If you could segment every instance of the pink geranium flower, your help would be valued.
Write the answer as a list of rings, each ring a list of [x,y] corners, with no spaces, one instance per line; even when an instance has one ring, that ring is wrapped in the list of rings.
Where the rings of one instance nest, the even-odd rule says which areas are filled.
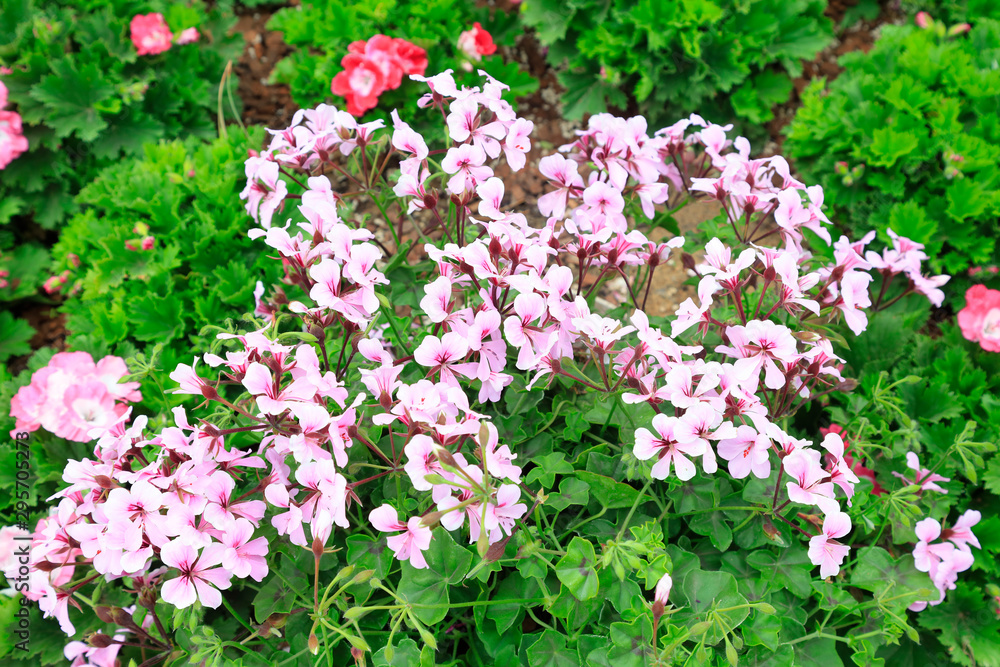
[[[771,467],[769,452],[771,444],[767,436],[746,425],[740,425],[737,429],[736,437],[720,440],[718,448],[718,455],[729,462],[728,468],[733,477],[740,479],[744,479],[752,472],[756,478],[766,479],[770,476]]]
[[[23,136],[21,116],[17,113],[10,111],[0,111],[0,169],[4,169],[8,164],[28,149],[27,139]]]
[[[367,57],[356,54],[347,54],[341,62],[345,69],[335,76],[331,84],[331,90],[333,94],[343,96],[347,102],[347,111],[354,116],[360,116],[366,111],[376,106],[378,97],[385,89],[385,75],[376,63]]]
[[[422,517],[411,517],[406,524],[399,521],[397,511],[390,505],[384,504],[370,512],[369,520],[376,529],[383,532],[402,532],[387,539],[388,546],[394,552],[397,559],[403,561],[408,560],[413,567],[419,569],[427,568],[427,564],[422,552],[429,548],[432,537],[432,530],[422,523]]]
[[[217,567],[221,562],[226,549],[225,545],[216,543],[204,549],[200,555],[195,548],[176,540],[163,547],[159,556],[165,565],[180,571],[179,576],[164,583],[161,592],[161,598],[179,608],[185,608],[199,601],[206,607],[217,608],[222,602],[221,590],[230,588],[231,574],[221,567]]]
[[[670,474],[671,464],[676,468],[677,476],[682,481],[691,480],[697,469],[687,456],[701,456],[705,454],[706,448],[705,440],[695,439],[685,443],[680,443],[676,440],[675,429],[679,422],[677,418],[658,413],[653,419],[652,425],[657,433],[658,438],[645,428],[636,429],[633,454],[640,460],[647,460],[655,456],[657,460],[652,469],[652,477],[656,479],[665,479]]]
[[[198,30],[194,27],[190,27],[183,30],[177,37],[176,44],[180,45],[184,45],[196,42],[200,36]]]
[[[223,537],[222,543],[225,547],[221,561],[222,567],[230,571],[234,575],[240,578],[250,577],[260,583],[268,573],[269,568],[265,557],[269,551],[266,537],[260,537],[251,540],[253,532],[253,524],[245,518],[238,518],[230,526]]]
[[[964,337],[972,342],[978,342],[984,350],[996,352],[1000,352],[1000,291],[989,289],[982,285],[975,285],[966,291],[966,305],[958,314],[958,322]]]
[[[823,579],[835,575],[840,571],[840,567],[849,552],[849,546],[841,544],[835,540],[845,535],[851,530],[851,521],[847,513],[835,512],[827,515],[824,521],[822,534],[811,537],[807,556],[814,565],[821,565],[820,575]]]
[[[129,372],[123,360],[109,355],[96,364],[87,352],[64,352],[54,355],[46,367],[35,372],[29,385],[21,388],[12,400],[10,415],[16,418],[15,431],[30,431],[42,428],[58,436],[80,442],[88,442],[93,429],[110,428],[128,409],[126,403],[141,400],[138,382],[118,383]]]
[[[132,18],[130,25],[131,39],[136,48],[139,55],[155,55],[169,50],[172,44],[173,36],[161,13],[151,13],[146,15],[137,15]]]
[[[913,452],[908,452],[906,456],[907,467],[916,472],[913,480],[899,473],[894,471],[893,475],[903,480],[909,484],[919,486],[921,492],[931,490],[947,494],[947,490],[935,483],[939,481],[947,483],[950,479],[932,472],[928,469],[921,468],[917,455]]]

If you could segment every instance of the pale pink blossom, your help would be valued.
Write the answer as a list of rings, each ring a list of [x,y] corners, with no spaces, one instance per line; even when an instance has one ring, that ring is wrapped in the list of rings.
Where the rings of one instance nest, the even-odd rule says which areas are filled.
[[[839,543],[836,539],[845,536],[851,529],[851,521],[848,514],[842,512],[828,513],[824,520],[822,533],[809,539],[808,557],[814,565],[820,565],[820,577],[825,578],[833,576],[839,573],[840,567],[850,550],[849,546]]]
[[[206,607],[216,608],[222,604],[222,597],[219,591],[228,589],[231,584],[231,574],[219,567],[226,547],[221,544],[214,544],[199,552],[194,548],[175,540],[161,549],[160,556],[165,565],[179,571],[179,576],[164,583],[161,592],[162,599],[178,608],[185,608],[199,601]]]
[[[369,513],[369,520],[375,529],[384,532],[400,532],[400,534],[388,537],[387,544],[394,553],[396,558],[401,561],[408,561],[414,568],[423,569],[428,566],[422,552],[429,548],[432,537],[432,530],[422,523],[422,518],[418,516],[412,517],[404,524],[399,521],[397,511],[390,505],[384,504]]]
[[[222,554],[221,566],[239,578],[249,577],[260,583],[268,573],[269,568],[265,557],[269,551],[266,537],[260,537],[251,540],[253,533],[253,524],[245,518],[237,518],[229,527],[222,539],[225,549]]]
[[[704,456],[706,448],[705,440],[695,439],[685,443],[677,442],[674,432],[679,420],[675,417],[659,414],[653,418],[652,425],[657,435],[655,436],[646,428],[636,429],[633,452],[637,459],[646,460],[657,457],[651,472],[653,479],[665,479],[669,476],[672,464],[676,469],[677,476],[682,482],[692,478],[696,471],[695,465],[690,461],[689,456]]]
[[[935,482],[948,482],[951,478],[946,478],[921,467],[918,456],[915,452],[908,452],[906,455],[907,467],[916,472],[913,479],[894,471],[892,474],[910,484],[919,486],[921,492],[926,491],[934,491],[942,493],[948,493],[948,491]]]
[[[746,478],[752,471],[754,476],[760,479],[767,479],[770,475],[771,470],[770,453],[771,443],[765,434],[759,433],[752,427],[745,425],[740,425],[737,429],[736,437],[719,440],[718,455],[728,461],[728,468],[733,477],[740,479]]]

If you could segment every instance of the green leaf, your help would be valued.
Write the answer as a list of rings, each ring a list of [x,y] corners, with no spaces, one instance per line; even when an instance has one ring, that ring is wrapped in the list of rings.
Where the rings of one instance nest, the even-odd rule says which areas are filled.
[[[254,614],[258,622],[262,623],[271,615],[277,613],[289,613],[295,606],[296,590],[308,590],[309,584],[305,577],[300,575],[289,579],[291,586],[278,576],[274,576],[264,584],[253,600]]]
[[[677,614],[678,620],[683,620],[689,628],[696,623],[711,620],[713,614],[717,614],[731,630],[736,628],[747,618],[750,610],[746,599],[739,593],[737,581],[731,574],[724,572],[713,572],[696,569],[691,571],[685,576],[679,593],[687,609]],[[724,635],[718,624],[713,622],[704,635],[707,644],[714,645],[723,639]],[[723,612],[718,609],[728,609]]]
[[[539,482],[544,488],[552,488],[556,474],[568,474],[573,472],[573,466],[565,460],[565,454],[558,452],[554,452],[535,459],[536,466],[527,475],[525,480],[527,484],[532,485]]]
[[[837,642],[833,639],[819,638],[794,645],[795,655],[795,665],[803,667],[843,667],[843,663],[838,654],[836,647]]]
[[[984,187],[970,178],[960,178],[951,182],[946,189],[946,197],[948,205],[945,211],[954,221],[961,222],[969,218],[977,218],[984,213],[989,202],[989,197]]]
[[[555,569],[557,577],[578,600],[586,600],[593,597],[598,593],[599,585],[597,573],[595,568],[596,558],[594,547],[590,542],[577,536],[572,539],[566,553],[558,562]]]
[[[926,244],[934,242],[938,231],[938,224],[937,219],[928,216],[926,210],[914,201],[896,202],[889,213],[888,226],[896,233],[917,242]]]
[[[396,645],[391,647],[383,647],[376,651],[372,656],[372,663],[374,667],[421,667],[421,649],[413,639],[408,638],[404,638]],[[391,653],[391,660],[386,658],[386,653]]]
[[[937,600],[937,594],[928,574],[916,571],[912,555],[908,554],[894,560],[888,552],[879,547],[863,547],[858,554],[858,559],[851,576],[850,585],[881,595],[891,591],[887,597],[896,598],[888,603],[895,607],[906,607],[915,602]]]
[[[577,470],[574,475],[587,484],[595,498],[599,499],[603,507],[608,509],[625,508],[630,508],[641,498],[643,502],[653,499],[648,496],[640,494],[639,490],[629,485],[615,480],[609,477],[584,470]]]
[[[874,131],[872,141],[868,149],[871,156],[869,161],[873,166],[891,167],[901,158],[913,152],[919,144],[918,138],[913,134],[897,131],[891,127],[882,127]]]
[[[655,664],[655,656],[652,649],[652,626],[648,617],[644,614],[629,623],[622,622],[612,623],[610,627],[610,636],[614,646],[608,653],[608,662],[615,667],[644,667]]]
[[[539,639],[526,650],[529,667],[578,667],[577,652],[566,647],[566,638],[562,633],[552,630],[545,630]]]
[[[25,320],[16,319],[9,311],[0,311],[0,362],[5,362],[9,357],[31,353],[31,348],[28,342],[36,332]]]
[[[917,617],[921,626],[936,633],[937,638],[947,647],[953,660],[959,664],[969,666],[997,667],[1000,663],[1000,642],[996,641],[1000,633],[1000,621],[980,589],[960,580],[955,590],[949,591],[943,603],[929,607]]]
[[[490,604],[486,612],[486,618],[493,620],[499,632],[504,633],[517,621],[523,617],[524,610],[528,605],[520,601],[533,598],[539,594],[538,582],[533,579],[527,579],[515,572],[505,577],[497,587],[490,599]],[[514,602],[503,603],[506,599]]]
[[[373,540],[373,539],[365,535],[351,535],[346,538],[348,562],[360,569],[371,569],[375,571],[375,577],[384,578],[390,570],[393,557],[392,551],[388,548],[385,535]]]
[[[812,566],[805,551],[801,549],[785,548],[776,553],[769,550],[757,550],[747,556],[747,561],[750,566],[760,571],[763,576],[769,583],[772,590],[785,588],[798,598],[807,598],[811,592],[812,580],[811,572]]]
[[[96,107],[114,94],[114,88],[104,80],[101,70],[96,63],[87,63],[78,69],[72,57],[68,56],[52,64],[52,74],[45,77],[31,89],[31,96],[45,105],[48,111],[46,122],[55,129],[57,137],[63,138],[75,133],[82,141],[89,142],[94,141],[107,126]]]
[[[428,565],[423,569],[414,568],[408,561],[402,563],[402,576],[397,593],[408,603],[416,605],[435,605],[428,607],[415,606],[414,613],[423,623],[432,624],[439,622],[447,616],[449,611],[449,587],[462,581],[471,566],[472,555],[468,550],[456,544],[449,532],[443,530],[435,530],[429,549],[423,553]]]
[[[183,325],[182,311],[179,300],[172,296],[164,296],[152,294],[149,294],[133,299],[128,313],[129,321],[135,325],[134,336],[139,341],[168,341],[176,337],[178,329]]]
[[[571,505],[586,505],[590,498],[590,488],[588,484],[580,479],[572,477],[567,477],[560,482],[558,492],[550,494],[545,503],[546,507],[550,507],[558,511],[560,511]]]

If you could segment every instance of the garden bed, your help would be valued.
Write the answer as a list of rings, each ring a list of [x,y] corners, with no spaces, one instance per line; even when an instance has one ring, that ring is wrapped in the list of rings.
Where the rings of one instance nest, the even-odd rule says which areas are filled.
[[[49,147],[32,132],[65,132],[78,183],[41,170],[62,209],[0,180],[0,215],[31,222],[14,235],[0,225],[0,249],[16,254],[37,274],[18,285],[0,265],[0,293],[17,296],[0,316],[0,405],[9,405],[12,446],[0,452],[0,584],[29,584],[0,594],[0,657],[39,667],[65,664],[234,667],[330,664],[567,667],[922,664],[1000,667],[1000,290],[994,218],[1000,214],[999,7],[932,0],[934,15],[914,13],[923,0],[701,0],[664,17],[648,3],[561,0],[413,1],[298,0],[288,5],[163,4],[163,14],[68,3],[4,17],[25,54],[0,90],[0,132],[15,132],[23,113],[31,148],[10,173],[16,178]],[[61,79],[77,80],[90,125],[68,115]],[[212,87],[216,61],[241,104]],[[28,624],[24,648],[10,637]]]

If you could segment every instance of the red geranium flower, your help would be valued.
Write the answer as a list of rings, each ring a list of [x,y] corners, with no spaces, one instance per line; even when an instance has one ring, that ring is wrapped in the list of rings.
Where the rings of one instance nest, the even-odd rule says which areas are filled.
[[[378,97],[385,89],[385,77],[382,70],[377,63],[365,56],[354,53],[348,53],[341,62],[345,69],[335,76],[331,84],[331,90],[334,94],[342,96],[347,100],[347,111],[354,116],[360,116],[366,111],[376,106]]]
[[[461,33],[458,40],[458,48],[471,59],[475,61],[480,61],[483,55],[491,55],[495,53],[497,48],[490,33],[484,29],[479,22],[475,22],[471,30]]]
[[[426,71],[428,64],[427,54],[426,50],[412,43],[400,38],[394,39],[395,47],[395,53],[401,68],[406,75],[423,75]]]

